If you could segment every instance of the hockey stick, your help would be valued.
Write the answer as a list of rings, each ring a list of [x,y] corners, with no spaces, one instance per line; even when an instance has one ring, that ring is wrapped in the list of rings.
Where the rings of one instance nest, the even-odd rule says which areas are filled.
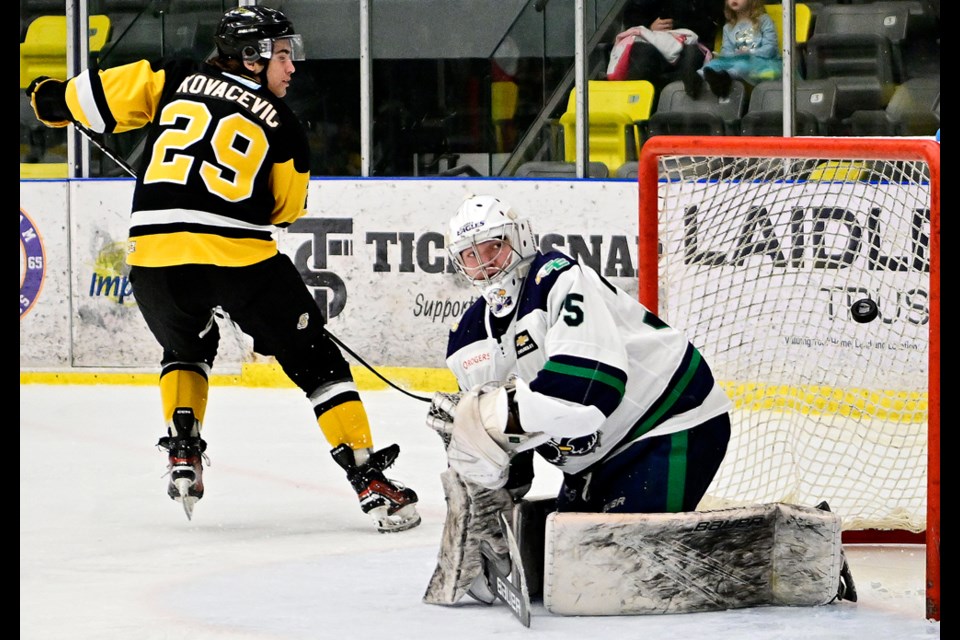
[[[132,177],[137,178],[137,174],[130,164],[116,154],[113,150],[108,147],[100,140],[98,135],[93,132],[77,121],[71,122],[77,129],[85,137],[105,155],[124,170]]]
[[[400,387],[388,379],[379,372],[328,330],[325,330],[330,339],[372,373],[391,387],[412,398],[425,402],[430,403],[431,398],[412,393]],[[91,131],[79,122],[73,121],[72,124],[92,143],[103,153],[134,178],[139,177],[131,165],[121,158],[101,141],[95,133]]]
[[[504,571],[488,544],[482,544],[480,549],[482,558],[483,570],[487,577],[488,581],[494,588],[496,596],[508,606],[516,618],[526,627],[530,628],[530,601],[525,575],[517,542],[511,528],[502,512],[499,517],[502,530],[507,543],[510,565],[509,571]]]
[[[381,380],[393,388],[410,397],[428,403],[433,402],[430,397],[421,396],[408,391],[398,386],[384,376],[362,358],[339,339],[327,330],[327,334],[331,339],[335,343]]]

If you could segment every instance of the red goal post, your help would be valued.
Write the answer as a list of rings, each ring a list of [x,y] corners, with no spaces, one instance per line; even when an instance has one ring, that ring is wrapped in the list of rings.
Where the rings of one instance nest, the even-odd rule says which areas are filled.
[[[709,137],[662,136],[645,142],[639,162],[639,295],[642,302],[669,323],[686,330],[734,401],[733,434],[726,459],[700,508],[779,501],[812,506],[824,500],[843,518],[845,541],[891,540],[926,543],[927,619],[940,620],[940,149],[932,139]],[[877,303],[880,315],[864,322],[850,311],[864,297]]]

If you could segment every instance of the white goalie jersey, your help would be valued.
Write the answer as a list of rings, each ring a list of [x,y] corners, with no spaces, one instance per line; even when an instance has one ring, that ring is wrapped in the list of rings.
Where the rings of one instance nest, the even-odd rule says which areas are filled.
[[[483,299],[477,300],[450,333],[446,362],[463,390],[491,381],[504,382],[515,375],[518,385],[515,396],[521,426],[526,433],[545,433],[550,439],[535,448],[543,457],[567,473],[577,473],[635,440],[689,429],[730,410],[731,402],[715,381],[706,361],[681,332],[665,323],[630,296],[563,253],[536,254],[519,295],[515,313],[503,318],[493,317]]]

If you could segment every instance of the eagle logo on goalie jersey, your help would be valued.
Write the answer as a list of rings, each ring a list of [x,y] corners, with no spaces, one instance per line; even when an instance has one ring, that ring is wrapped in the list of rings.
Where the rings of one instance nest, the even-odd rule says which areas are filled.
[[[543,265],[538,271],[535,277],[536,284],[540,284],[541,280],[554,271],[558,271],[570,265],[570,262],[564,258],[555,258]]]
[[[559,466],[563,466],[569,456],[580,456],[590,454],[600,443],[600,432],[575,438],[563,438],[558,441],[550,440],[536,447],[536,451],[549,463]]]

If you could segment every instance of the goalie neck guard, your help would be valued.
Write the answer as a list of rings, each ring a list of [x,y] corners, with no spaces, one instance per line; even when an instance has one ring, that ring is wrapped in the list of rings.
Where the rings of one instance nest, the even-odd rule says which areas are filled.
[[[290,20],[281,11],[261,6],[246,6],[227,11],[221,19],[215,37],[218,54],[224,57],[238,58],[245,62],[268,61],[273,55],[273,46],[275,41],[284,40],[288,42],[292,61],[300,61],[305,59],[302,37],[296,33]]]
[[[513,311],[524,279],[537,249],[533,231],[528,220],[519,216],[508,203],[491,196],[471,196],[464,201],[450,221],[446,244],[451,259],[459,274],[477,288],[495,316],[504,317]],[[479,264],[465,265],[464,252],[472,251],[473,256],[481,255],[480,244],[498,240],[503,241],[502,250],[510,252],[508,257],[501,253]],[[494,270],[493,264],[500,265]]]

